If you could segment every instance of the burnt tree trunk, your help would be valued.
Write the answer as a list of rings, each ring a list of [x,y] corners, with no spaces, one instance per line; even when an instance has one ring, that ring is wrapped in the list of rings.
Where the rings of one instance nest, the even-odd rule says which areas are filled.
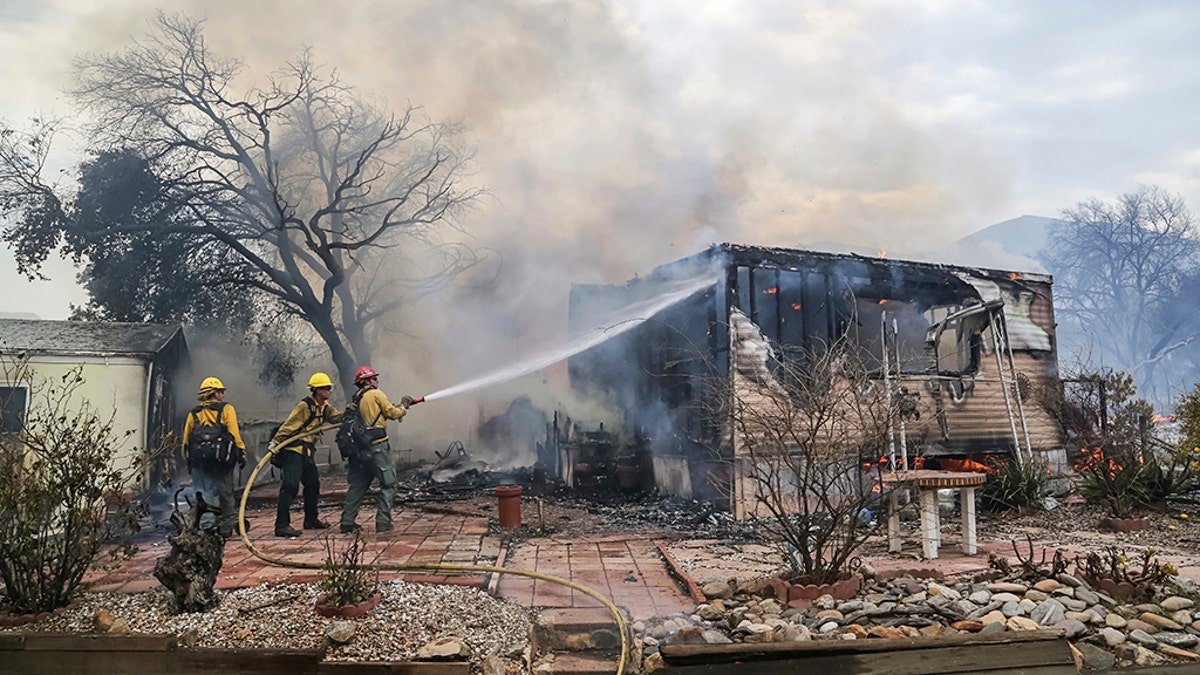
[[[201,494],[197,492],[195,504],[185,513],[176,509],[170,518],[171,523],[177,527],[177,533],[167,538],[173,547],[167,555],[159,558],[154,569],[154,576],[165,586],[173,592],[176,612],[202,612],[215,606],[220,602],[213,589],[223,562],[224,538],[213,528],[205,529],[200,526],[201,516],[207,512],[218,512],[205,502]]]

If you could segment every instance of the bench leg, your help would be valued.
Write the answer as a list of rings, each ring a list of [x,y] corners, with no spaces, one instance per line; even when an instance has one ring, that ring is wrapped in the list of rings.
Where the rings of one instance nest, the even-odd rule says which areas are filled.
[[[934,489],[922,489],[920,493],[921,522],[923,553],[926,559],[938,559],[938,550],[940,543],[940,524],[938,504],[938,491]]]
[[[964,554],[971,555],[977,554],[976,513],[975,487],[960,489],[960,499],[962,538],[962,549]]]
[[[899,488],[891,490],[889,494],[888,517],[888,534],[889,552],[897,553],[901,551],[900,526],[899,499]]]

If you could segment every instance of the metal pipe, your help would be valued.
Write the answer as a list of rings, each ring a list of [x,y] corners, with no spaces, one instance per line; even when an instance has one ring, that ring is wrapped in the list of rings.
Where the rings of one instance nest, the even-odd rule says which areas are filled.
[[[899,435],[901,454],[901,462],[900,466],[905,470],[909,470],[906,437],[906,425],[903,414],[904,403],[903,398],[900,403],[899,414]],[[892,322],[895,351],[895,362],[897,370],[897,382],[901,379],[902,369],[898,336],[898,320],[893,317]],[[903,386],[900,392],[904,391]],[[902,398],[905,394],[901,393]]]
[[[889,349],[887,343],[887,311],[881,311],[881,348],[883,364],[885,391],[885,409],[887,417],[887,425],[889,456],[889,464],[893,472],[897,471],[896,464],[896,456],[894,422],[892,407],[892,394],[890,376]]]

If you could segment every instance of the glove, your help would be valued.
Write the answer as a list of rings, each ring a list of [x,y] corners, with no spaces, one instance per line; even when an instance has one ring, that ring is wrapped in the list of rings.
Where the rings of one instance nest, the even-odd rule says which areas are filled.
[[[406,407],[410,407],[414,404],[415,400],[413,397],[407,395],[403,395],[400,401],[402,406]]]
[[[268,442],[266,448],[266,449],[269,454],[275,452],[276,446],[274,442]]]

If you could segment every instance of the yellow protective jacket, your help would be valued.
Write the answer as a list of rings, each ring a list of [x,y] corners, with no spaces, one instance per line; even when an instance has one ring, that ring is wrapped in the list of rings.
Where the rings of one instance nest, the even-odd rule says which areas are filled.
[[[392,404],[384,392],[374,387],[369,387],[361,395],[358,406],[360,415],[368,429],[382,429],[381,437],[373,441],[373,444],[379,444],[388,440],[386,433],[386,423],[388,419],[401,421],[406,414],[407,410],[406,406]]]
[[[312,448],[323,434],[316,434],[297,439],[284,446],[279,446],[280,443],[305,431],[313,430],[325,425],[340,422],[344,416],[343,412],[336,409],[327,402],[318,403],[308,396],[297,403],[271,440],[281,450],[285,449],[303,454],[306,448]]]
[[[201,404],[200,409],[194,415],[189,411],[186,420],[182,438],[182,446],[185,459],[187,458],[187,445],[196,417],[201,425],[212,425],[218,422],[216,408],[219,404],[215,401],[207,401]],[[245,446],[239,432],[235,408],[226,402],[221,412],[220,423],[224,425],[232,437],[237,447],[245,451]]]

